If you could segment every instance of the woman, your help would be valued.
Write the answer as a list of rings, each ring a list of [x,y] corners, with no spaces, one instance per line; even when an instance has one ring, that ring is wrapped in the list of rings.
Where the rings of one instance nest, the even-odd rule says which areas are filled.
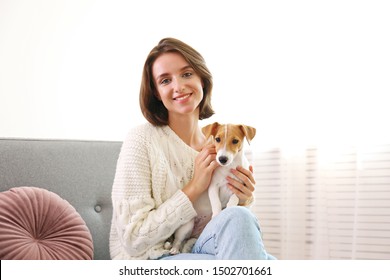
[[[166,37],[150,53],[145,62],[140,92],[140,106],[148,123],[132,129],[125,140],[118,160],[116,173],[112,191],[113,213],[110,238],[110,251],[112,259],[268,259],[273,257],[267,254],[264,248],[259,227],[255,216],[245,206],[252,202],[255,183],[251,170],[247,170],[240,167],[232,172],[246,184],[228,177],[229,186],[240,199],[240,206],[226,209],[211,221],[209,216],[197,221],[193,232],[202,232],[189,254],[170,255],[165,245],[177,228],[196,217],[196,212],[193,207],[193,203],[209,186],[213,172],[217,167],[215,147],[211,144],[207,145],[198,122],[215,114],[211,105],[212,77],[202,56],[190,46],[176,39]]]

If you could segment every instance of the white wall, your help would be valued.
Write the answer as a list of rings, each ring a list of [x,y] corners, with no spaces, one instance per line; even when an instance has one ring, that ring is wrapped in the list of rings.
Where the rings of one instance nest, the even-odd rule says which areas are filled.
[[[366,141],[389,140],[388,123],[390,119],[387,98],[390,92],[390,69],[389,8],[384,1],[207,1],[108,1],[0,0],[0,137],[21,137],[122,140],[129,128],[144,121],[138,106],[138,92],[143,62],[151,48],[163,37],[176,37],[190,44],[202,53],[214,75],[214,104],[217,114],[210,121],[244,122],[256,126],[259,131],[258,141],[269,144],[332,141]]]

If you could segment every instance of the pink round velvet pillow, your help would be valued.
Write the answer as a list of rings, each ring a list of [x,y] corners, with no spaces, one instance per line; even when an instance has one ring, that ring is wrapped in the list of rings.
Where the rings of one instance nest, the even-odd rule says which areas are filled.
[[[58,259],[62,260],[93,259],[93,244],[91,235],[83,219],[71,204],[56,194],[45,189],[33,187],[17,187],[0,193],[0,259],[22,259],[35,260],[40,259],[53,260]]]

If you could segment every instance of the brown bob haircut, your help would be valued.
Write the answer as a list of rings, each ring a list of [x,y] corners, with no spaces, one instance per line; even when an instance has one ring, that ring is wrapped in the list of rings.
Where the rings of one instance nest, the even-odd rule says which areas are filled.
[[[152,71],[152,67],[156,59],[161,55],[165,53],[174,52],[182,55],[194,70],[200,77],[203,83],[203,98],[199,106],[199,119],[201,120],[211,117],[214,113],[211,104],[211,96],[213,84],[212,80],[212,76],[201,54],[191,47],[179,40],[172,38],[165,38],[160,41],[157,46],[152,49],[147,58],[144,65],[140,91],[140,107],[145,118],[152,124],[158,126],[168,125],[168,111],[163,104],[162,101],[157,98],[157,90],[155,85]]]

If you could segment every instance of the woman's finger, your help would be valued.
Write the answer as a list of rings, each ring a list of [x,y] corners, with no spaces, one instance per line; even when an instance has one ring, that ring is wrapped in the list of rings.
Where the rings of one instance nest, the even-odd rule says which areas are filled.
[[[235,180],[237,186],[242,185],[251,191],[251,192],[254,191],[255,187],[254,186],[255,184],[253,176],[247,176],[243,173],[235,169],[232,169],[231,171],[233,175],[234,175],[238,178],[237,179],[233,178],[231,178],[234,182]]]
[[[243,166],[238,166],[237,169],[237,171],[241,172],[243,174],[254,184],[255,184],[255,180],[253,174],[253,167],[251,166],[250,165],[249,170],[242,167]]]

